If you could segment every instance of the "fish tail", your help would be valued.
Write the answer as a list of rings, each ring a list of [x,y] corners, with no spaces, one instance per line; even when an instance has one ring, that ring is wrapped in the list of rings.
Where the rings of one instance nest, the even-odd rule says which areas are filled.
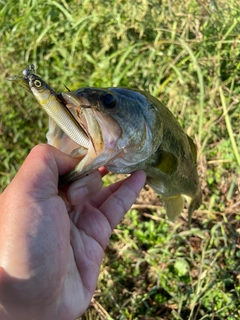
[[[193,198],[191,198],[187,197],[188,205],[188,224],[190,228],[190,226],[193,212],[197,209],[198,209],[201,204],[202,200],[202,193],[200,187],[196,193]]]

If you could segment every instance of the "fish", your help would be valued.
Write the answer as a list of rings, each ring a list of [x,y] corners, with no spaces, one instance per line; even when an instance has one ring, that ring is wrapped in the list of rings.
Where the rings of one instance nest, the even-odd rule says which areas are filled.
[[[81,137],[78,141],[71,139],[69,132],[71,128],[66,132],[61,119],[52,118],[49,123],[49,130],[47,134],[48,143],[75,157],[80,156],[81,160],[74,169],[59,178],[59,184],[62,185],[77,180],[102,166],[114,173],[127,174],[140,169],[146,172],[146,182],[156,192],[161,195],[168,218],[173,222],[181,214],[186,199],[188,204],[188,219],[190,224],[193,212],[201,205],[202,193],[197,171],[197,149],[195,143],[184,131],[170,110],[157,99],[145,91],[118,87],[100,88],[80,88],[75,91],[68,91],[57,94],[38,76],[27,68],[20,80],[27,84],[38,101],[51,118],[53,113],[47,112],[43,102],[48,105],[48,100],[52,99],[54,103],[60,104],[59,108],[66,109],[70,111],[67,115],[69,121],[74,124],[75,120],[80,126],[78,133]],[[80,141],[88,138],[88,146]]]

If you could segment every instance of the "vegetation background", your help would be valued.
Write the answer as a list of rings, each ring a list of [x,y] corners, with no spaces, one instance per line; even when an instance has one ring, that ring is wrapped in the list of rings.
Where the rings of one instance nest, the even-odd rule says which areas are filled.
[[[136,87],[148,91],[162,101],[172,111],[188,134],[194,138],[198,146],[199,174],[202,182],[203,203],[199,210],[194,214],[192,228],[188,231],[185,214],[174,224],[166,220],[160,199],[146,186],[133,208],[114,232],[107,250],[97,289],[89,309],[80,319],[182,319],[200,320],[207,319],[240,319],[240,176],[240,109],[239,105],[240,93],[240,9],[238,0],[180,0],[69,0],[25,0],[1,0],[0,5],[0,184],[1,190],[9,183],[30,150],[37,143],[44,142],[48,123],[47,117],[32,96],[6,82],[6,76],[19,75],[31,62],[36,65],[38,74],[58,92],[64,91],[63,83],[72,90],[87,86],[105,87],[110,86]],[[111,174],[105,179],[106,185],[119,178]]]

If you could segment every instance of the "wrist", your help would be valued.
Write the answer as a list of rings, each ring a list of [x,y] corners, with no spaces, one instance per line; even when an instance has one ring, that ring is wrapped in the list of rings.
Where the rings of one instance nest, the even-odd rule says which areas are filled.
[[[31,283],[30,285],[31,280],[27,279],[20,279],[14,278],[8,275],[4,268],[0,267],[0,320],[11,320],[15,319],[22,320],[50,320],[57,319],[54,314],[54,304],[47,304],[43,301],[33,301],[32,299],[34,291],[34,287],[30,289]]]

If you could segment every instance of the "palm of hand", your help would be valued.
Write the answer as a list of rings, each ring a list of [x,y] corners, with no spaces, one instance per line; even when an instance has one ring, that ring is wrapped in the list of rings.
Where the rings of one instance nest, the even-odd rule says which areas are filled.
[[[2,284],[3,297],[0,289],[0,302],[13,318],[24,319],[75,319],[84,312],[90,301],[95,288],[104,251],[112,231],[135,200],[145,181],[145,174],[141,171],[134,173],[125,180],[116,183],[101,190],[102,184],[100,171],[95,171],[88,176],[73,183],[67,188],[57,190],[58,176],[65,173],[75,166],[77,162],[50,146],[37,146],[28,156],[17,175],[2,195],[0,201],[0,225],[5,227],[0,232],[0,280],[7,284],[5,289]],[[6,296],[14,296],[17,289],[18,306],[9,300],[4,300]],[[7,247],[5,239],[9,239]]]
[[[122,181],[101,190],[98,194],[82,203],[76,205],[67,205],[70,219],[70,241],[68,249],[69,255],[67,265],[65,271],[65,279],[64,288],[67,293],[71,292],[71,296],[68,296],[69,299],[68,306],[71,302],[70,312],[76,311],[75,317],[84,311],[88,306],[96,286],[98,276],[100,267],[103,257],[105,248],[113,229],[118,223],[124,214],[129,208],[128,202],[136,198],[137,194],[130,187],[129,181],[125,181],[125,185]],[[86,177],[90,181],[94,181],[96,186],[97,177],[98,173],[96,172]],[[126,204],[122,199],[122,195],[125,198]],[[64,226],[68,225],[64,221]],[[81,305],[79,307],[79,301],[81,301]],[[78,307],[82,308],[81,312]],[[66,211],[66,207],[62,209]]]

